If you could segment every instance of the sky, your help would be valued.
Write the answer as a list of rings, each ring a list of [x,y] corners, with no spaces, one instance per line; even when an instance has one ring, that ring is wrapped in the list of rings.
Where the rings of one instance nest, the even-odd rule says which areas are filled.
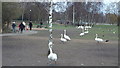
[[[100,12],[104,14],[107,13],[116,13],[117,14],[118,9],[116,4],[114,3],[113,5],[113,2],[117,2],[116,3],[120,1],[120,0],[105,0],[101,1],[104,3],[103,7],[101,7]],[[55,10],[58,12],[64,12],[66,10],[65,6],[67,6],[66,2],[61,2],[62,4],[62,6],[64,9],[59,8],[59,6],[55,6]],[[67,1],[65,0],[53,0],[55,4],[57,1]],[[88,1],[89,3],[89,0],[85,0]],[[112,3],[112,4],[111,5],[111,3]],[[106,11],[107,10],[109,11]]]
[[[104,0],[102,1],[106,4],[108,4],[112,2],[119,2],[120,0]]]
[[[104,4],[102,8],[101,6],[101,13],[102,11],[104,15],[106,13],[110,13],[115,14],[113,13],[117,14],[118,14],[118,6],[116,5],[117,1],[118,3],[120,0],[104,0],[103,2]],[[107,10],[109,11],[106,11]],[[115,2],[116,2],[116,3],[115,3]]]

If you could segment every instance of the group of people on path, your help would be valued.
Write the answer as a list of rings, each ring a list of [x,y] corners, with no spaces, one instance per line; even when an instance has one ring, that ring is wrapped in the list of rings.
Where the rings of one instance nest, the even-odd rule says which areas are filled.
[[[28,25],[27,27],[25,22],[21,22],[18,26],[19,28],[19,30],[22,34],[23,30],[27,30],[28,30],[28,26],[30,29],[31,31],[32,29],[32,27],[33,25],[31,21],[29,22],[29,26]],[[16,26],[15,22],[12,23],[12,28],[13,32],[16,32],[16,28],[15,30]]]

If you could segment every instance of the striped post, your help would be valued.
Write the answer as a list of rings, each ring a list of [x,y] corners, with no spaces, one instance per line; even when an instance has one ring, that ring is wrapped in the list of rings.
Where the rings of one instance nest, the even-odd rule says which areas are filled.
[[[52,28],[52,16],[53,6],[52,8],[53,4],[52,0],[51,1],[49,7],[49,29],[50,27],[49,32],[50,34],[49,39],[49,43],[52,42],[53,42],[52,31],[53,31]]]

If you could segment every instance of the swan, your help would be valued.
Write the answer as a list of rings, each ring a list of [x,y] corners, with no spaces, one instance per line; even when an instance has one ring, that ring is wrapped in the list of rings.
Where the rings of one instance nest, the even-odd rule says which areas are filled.
[[[87,26],[85,26],[85,29],[90,28]]]
[[[96,40],[98,43],[101,42],[108,42],[110,40],[104,40],[100,38],[98,38],[98,34],[96,34],[95,42]]]
[[[88,26],[88,28],[92,28],[92,26]]]
[[[81,26],[76,27],[79,29],[79,28],[84,29],[84,28],[85,27]]]
[[[99,43],[99,42],[103,42],[103,39],[99,38],[98,39],[98,34],[96,34],[96,36],[95,40]]]
[[[87,31],[83,32],[86,34],[89,33],[88,28]]]
[[[76,28],[79,29],[81,27],[79,26]]]
[[[80,37],[81,36],[85,35],[84,30],[85,29],[82,29],[82,33],[80,33]]]
[[[80,33],[80,36],[83,36],[84,34],[85,33]]]
[[[49,51],[48,52],[49,54],[48,55],[49,63],[51,63],[51,61],[54,61],[56,65],[56,62],[58,58],[56,53],[53,53],[52,47],[50,45],[49,47]]]
[[[85,26],[85,30],[87,30],[88,26]]]
[[[61,39],[59,39],[63,42],[67,42],[67,41],[64,37],[63,39],[63,34],[61,34]]]
[[[66,35],[66,30],[64,30],[64,37],[65,39],[70,41],[71,40],[69,36]]]

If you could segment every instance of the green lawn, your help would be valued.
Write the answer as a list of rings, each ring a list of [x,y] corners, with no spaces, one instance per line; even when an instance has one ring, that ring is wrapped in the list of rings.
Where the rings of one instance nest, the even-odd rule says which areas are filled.
[[[70,34],[67,35],[70,35],[71,38],[78,39],[83,39],[94,40],[96,34],[98,34],[99,37],[103,39],[115,40],[116,42],[118,39],[118,27],[115,25],[95,25],[93,28],[89,29],[89,33],[85,35],[82,37],[79,36],[79,35],[81,31],[81,29],[78,29],[74,26],[69,26],[65,27],[64,25],[58,24],[53,24],[53,29],[57,30],[58,29],[59,30],[62,31],[64,30],[62,29],[67,29],[68,30]],[[55,33],[53,36],[55,37],[55,35],[57,36],[60,34],[57,34],[60,32],[58,31],[58,33],[57,33],[56,33],[57,31],[56,31]],[[116,34],[113,33],[114,31],[115,33]]]
[[[75,28],[75,27],[70,25],[66,26],[62,24],[53,24],[53,29],[68,29]]]
[[[93,28],[89,29],[89,33],[83,36],[84,37],[79,37],[75,35],[71,36],[74,38],[79,39],[94,39],[96,34],[98,34],[99,37],[103,39],[116,40],[118,40],[118,27],[115,25],[95,25]],[[78,30],[73,26],[69,26],[65,27],[64,25],[58,24],[53,24],[53,29],[70,29],[68,30],[72,29],[76,29],[78,33],[79,32],[80,33],[81,32],[79,28]],[[114,31],[115,33],[116,34],[113,33]]]
[[[114,25],[97,25],[93,27],[94,28],[89,29],[89,33],[82,37],[80,37],[78,38],[84,39],[94,39],[96,34],[98,34],[99,37],[103,39],[116,40],[118,40],[118,27]],[[115,33],[116,34],[113,33],[114,31]],[[77,38],[79,37],[75,37]],[[103,35],[104,35],[104,36],[103,37]]]

